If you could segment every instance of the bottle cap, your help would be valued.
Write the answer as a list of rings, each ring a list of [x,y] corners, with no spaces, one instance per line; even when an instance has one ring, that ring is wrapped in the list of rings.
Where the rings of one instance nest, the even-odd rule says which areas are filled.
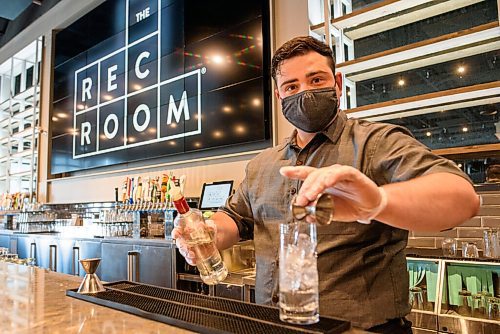
[[[183,214],[189,211],[191,209],[190,208],[185,198],[180,191],[180,188],[176,187],[172,188],[172,200],[175,207],[179,213],[179,214]]]

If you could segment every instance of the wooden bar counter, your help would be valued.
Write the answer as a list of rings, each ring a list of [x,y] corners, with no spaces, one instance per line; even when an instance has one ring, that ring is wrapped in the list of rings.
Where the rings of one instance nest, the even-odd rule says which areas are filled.
[[[82,334],[87,333],[94,334],[163,333],[175,334],[180,333],[193,333],[193,332],[119,311],[66,296],[66,290],[77,288],[81,281],[80,277],[63,274],[36,267],[26,266],[10,263],[0,262],[0,334],[44,334],[48,333],[53,334],[62,333],[66,334],[77,333]],[[355,329],[351,329],[343,334],[361,334],[366,332]]]

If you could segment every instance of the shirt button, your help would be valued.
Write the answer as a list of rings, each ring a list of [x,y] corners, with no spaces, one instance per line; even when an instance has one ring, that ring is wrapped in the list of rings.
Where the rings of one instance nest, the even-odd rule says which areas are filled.
[[[303,164],[303,162],[299,160],[296,162],[297,167],[298,166],[304,165]]]
[[[272,299],[271,299],[274,304],[275,302],[275,304],[279,302],[279,298],[278,295],[274,294],[272,295]]]
[[[291,188],[290,191],[291,195],[295,195],[297,191],[296,188]]]

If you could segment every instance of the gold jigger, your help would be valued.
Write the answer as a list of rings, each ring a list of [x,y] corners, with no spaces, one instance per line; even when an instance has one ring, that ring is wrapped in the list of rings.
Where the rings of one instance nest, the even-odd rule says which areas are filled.
[[[335,212],[335,208],[333,196],[327,193],[321,193],[318,197],[314,203],[310,206],[300,206],[295,204],[296,197],[292,198],[290,209],[294,218],[298,220],[302,220],[309,216],[312,220],[320,225],[328,225],[333,221],[333,217]]]
[[[93,258],[89,259],[82,259],[79,261],[82,265],[86,273],[86,274],[77,292],[77,293],[86,294],[96,293],[100,292],[105,291],[105,289],[102,284],[98,277],[95,273],[100,263],[101,258]]]

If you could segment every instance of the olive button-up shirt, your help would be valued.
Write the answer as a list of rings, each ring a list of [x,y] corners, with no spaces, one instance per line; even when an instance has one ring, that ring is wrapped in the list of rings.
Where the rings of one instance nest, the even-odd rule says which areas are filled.
[[[233,218],[237,225],[242,239],[254,239],[256,260],[256,302],[266,304],[272,304],[278,302],[278,270],[279,224],[291,219],[289,208],[290,201],[301,185],[300,181],[287,179],[279,174],[279,169],[284,166],[305,165],[319,168],[337,164],[353,166],[369,177],[378,185],[404,181],[431,173],[446,172],[468,178],[453,162],[435,155],[418,141],[404,128],[392,125],[347,118],[345,112],[339,111],[335,121],[303,148],[298,147],[295,140],[296,132],[278,146],[265,150],[247,164],[245,178],[235,193],[228,200],[225,206],[220,209]],[[351,222],[333,222],[330,226],[317,226],[317,244],[320,302],[320,314],[333,316],[349,320],[356,326],[368,328],[409,313],[408,295],[409,283],[404,252],[409,232],[375,221],[367,225]]]

